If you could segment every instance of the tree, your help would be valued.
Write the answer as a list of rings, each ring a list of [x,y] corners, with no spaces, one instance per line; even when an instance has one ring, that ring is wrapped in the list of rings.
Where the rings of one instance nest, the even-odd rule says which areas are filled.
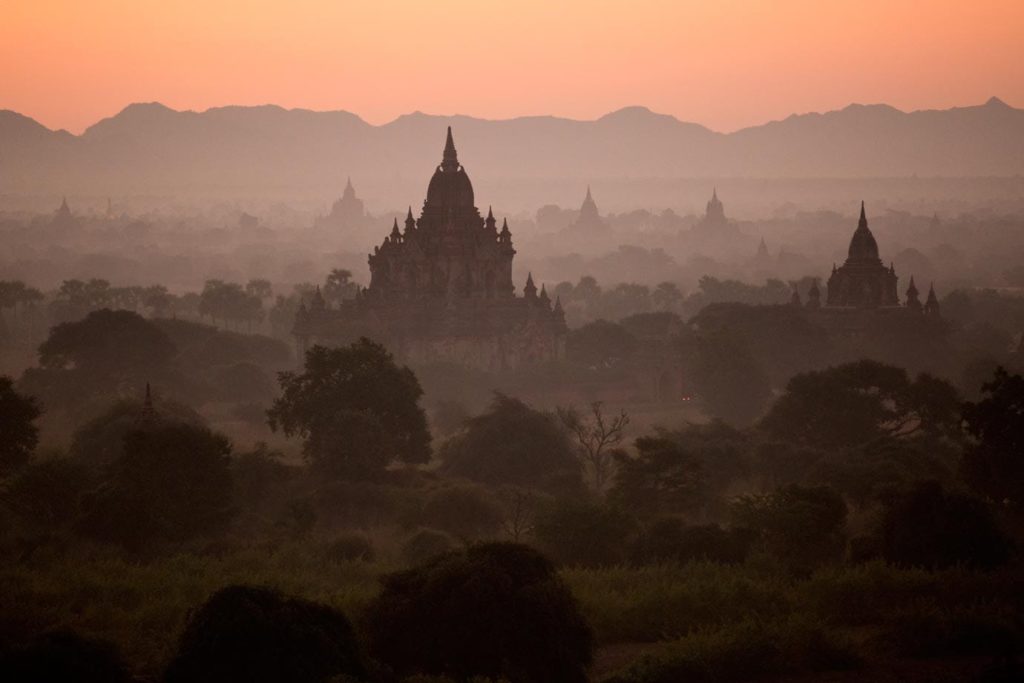
[[[384,576],[380,593],[365,610],[365,629],[371,653],[402,677],[421,673],[467,680],[477,677],[518,682],[558,681],[562,683],[585,683],[592,658],[593,637],[570,591],[547,559],[527,546],[505,543],[473,545],[464,551],[445,554],[417,568]]]
[[[124,454],[112,465],[110,477],[103,487],[84,503],[86,510],[82,525],[87,534],[101,540],[118,543],[130,548],[139,548],[153,541],[181,541],[220,530],[232,514],[230,459],[231,446],[227,438],[206,428],[183,423],[159,423],[143,426],[125,436]]]
[[[629,357],[637,347],[637,340],[619,324],[602,320],[597,320],[569,332],[566,342],[567,356],[571,361],[589,367],[610,367]]]
[[[38,442],[38,429],[33,422],[43,413],[34,397],[22,395],[14,390],[12,378],[0,375],[0,476],[8,475],[29,460]]]
[[[651,296],[651,299],[657,309],[664,311],[672,311],[676,309],[683,300],[683,294],[675,283],[666,281],[658,284]]]
[[[355,283],[351,281],[352,275],[352,271],[345,269],[333,269],[326,278],[322,293],[325,299],[329,304],[336,305],[344,300],[353,298],[358,287]]]
[[[704,406],[710,415],[737,425],[747,425],[760,415],[770,395],[769,380],[762,366],[751,353],[744,339],[726,330],[716,330],[699,336],[692,371],[693,383]]]
[[[533,409],[520,400],[496,393],[489,410],[466,421],[465,429],[445,442],[440,452],[444,472],[476,481],[498,485],[557,488],[567,485],[578,489],[580,482],[580,468],[567,435],[554,416]]]
[[[624,439],[624,432],[629,423],[629,418],[625,411],[606,419],[602,409],[602,402],[598,401],[591,404],[589,415],[584,416],[572,406],[557,409],[557,413],[563,424],[576,439],[578,455],[584,466],[590,469],[595,490],[601,495],[611,475],[614,462],[614,450]]]
[[[886,499],[882,522],[882,547],[885,558],[890,562],[904,565],[941,568],[960,564],[988,569],[1007,562],[1010,552],[1009,541],[1000,530],[992,513],[981,500],[968,495],[944,490],[936,481],[919,483],[911,489]]]
[[[637,457],[629,457],[623,453],[617,456],[618,471],[615,483],[609,493],[609,499],[629,509],[648,515],[667,514],[692,512],[703,502],[706,488],[704,470],[700,459],[669,438],[661,435],[653,437],[643,437],[636,439]]]
[[[151,402],[155,415],[149,416],[145,405],[142,401],[119,400],[94,418],[83,424],[73,433],[69,453],[71,459],[94,468],[108,467],[124,455],[125,437],[138,428],[142,420],[149,419],[155,422],[187,423],[201,428],[205,424],[201,416],[194,410],[182,404],[158,398]]]
[[[350,346],[330,349],[317,345],[307,352],[303,373],[283,372],[279,376],[282,393],[268,412],[268,420],[272,429],[303,438],[305,455],[314,466],[333,476],[351,475],[364,476],[380,472],[389,462],[398,461],[414,464],[427,462],[430,457],[430,437],[425,414],[419,403],[423,392],[416,377],[410,369],[398,366],[389,352],[381,345],[363,337]]]
[[[815,448],[830,449],[855,446],[885,437],[905,438],[921,433],[937,437],[958,438],[960,430],[959,401],[955,387],[944,381],[923,373],[912,383],[905,370],[869,360],[856,362],[794,376],[759,424],[772,437]]]
[[[48,337],[39,348],[39,362],[42,367],[50,369],[63,369],[72,368],[89,372],[96,375],[142,370],[149,371],[166,363],[177,350],[165,333],[137,313],[105,309],[90,313],[83,320],[59,324],[51,330]]]
[[[996,371],[992,381],[983,385],[983,399],[976,403],[966,403],[963,408],[963,416],[968,431],[976,441],[965,452],[962,469],[965,478],[972,487],[983,495],[999,501],[1011,501],[1018,504],[1024,500],[1024,377],[1016,374],[1011,375],[1001,366]]]
[[[638,529],[635,517],[613,504],[607,504],[593,500],[561,498],[554,501],[540,509],[534,523],[533,534],[539,546],[551,557],[562,564],[594,567],[620,565],[628,559],[631,542]]]
[[[785,561],[796,568],[807,569],[821,562],[838,558],[843,550],[847,507],[841,496],[829,487],[807,487],[793,484],[777,489],[769,494],[740,496],[732,504],[733,526],[751,531],[761,549]]]
[[[230,586],[217,591],[191,616],[181,637],[177,652],[168,667],[165,677],[166,683],[195,683],[233,681],[247,681],[253,683],[275,683],[281,681],[300,683],[325,683],[329,680],[364,680],[366,673],[357,638],[349,621],[342,613],[328,606],[285,595],[269,588],[242,586]]]

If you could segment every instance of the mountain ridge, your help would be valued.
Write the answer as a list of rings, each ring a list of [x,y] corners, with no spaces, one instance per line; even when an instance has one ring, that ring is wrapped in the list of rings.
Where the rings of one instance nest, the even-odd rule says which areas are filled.
[[[994,96],[981,105],[904,112],[887,104],[855,104],[825,112],[806,112],[725,133],[638,105],[622,107],[590,121],[543,115],[495,119],[410,112],[383,124],[371,124],[349,110],[318,111],[274,105],[213,107],[203,111],[176,110],[157,102],[133,103],[76,135],[48,128],[17,112],[0,109],[0,190],[117,193],[123,191],[200,192],[226,188],[254,191],[320,191],[348,174],[371,183],[422,183],[423,171],[437,164],[444,127],[453,125],[460,154],[474,178],[497,184],[523,178],[549,179],[733,177],[789,177],[1012,176],[1024,174],[1024,113]]]

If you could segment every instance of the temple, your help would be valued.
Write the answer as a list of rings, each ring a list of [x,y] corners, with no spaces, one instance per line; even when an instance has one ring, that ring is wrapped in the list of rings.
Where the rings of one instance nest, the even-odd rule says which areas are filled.
[[[484,218],[476,206],[472,183],[458,159],[450,126],[441,161],[433,173],[419,219],[414,218],[411,206],[401,229],[396,218],[389,234],[368,258],[371,283],[354,298],[331,309],[317,291],[309,308],[303,304],[296,317],[294,333],[301,351],[313,344],[343,344],[363,335],[381,341],[400,357],[411,362],[446,361],[486,370],[502,370],[564,357],[565,320],[560,301],[552,303],[543,285],[539,292],[531,276],[527,278],[521,297],[516,295],[512,277],[512,262],[515,251],[506,219],[499,230],[491,209]]]
[[[334,202],[329,215],[317,217],[316,226],[344,229],[358,227],[364,224],[368,217],[366,213],[363,201],[357,197],[350,178],[348,178],[342,196]]]
[[[834,265],[827,286],[827,306],[836,307],[877,308],[899,306],[897,287],[898,278],[892,265],[885,267],[880,259],[877,242],[869,228],[864,205],[862,201],[859,223],[850,241],[847,260],[838,270]]]
[[[723,204],[717,196],[717,188],[714,188],[712,196],[706,205],[705,214],[701,219],[694,227],[695,231],[706,236],[716,236],[724,234],[730,234],[737,231],[736,226],[726,217]]]
[[[608,224],[601,218],[597,205],[592,196],[590,186],[588,185],[585,197],[575,221],[565,229],[568,232],[575,233],[580,235],[593,234],[597,232],[606,232],[609,228]]]

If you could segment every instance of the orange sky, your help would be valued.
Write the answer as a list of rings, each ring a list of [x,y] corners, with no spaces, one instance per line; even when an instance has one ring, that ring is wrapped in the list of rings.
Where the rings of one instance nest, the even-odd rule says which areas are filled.
[[[1024,106],[1024,0],[514,0],[293,0],[289,2],[193,0],[6,0],[0,8],[0,107],[20,111],[48,126],[76,132],[132,102],[157,100],[177,109],[201,109],[228,104],[274,104],[315,109],[346,109],[376,124],[414,110],[503,118],[534,113],[590,119],[622,106],[638,104],[725,131],[798,112],[832,110],[853,102],[886,102],[905,110],[981,103],[993,94],[1016,106]]]

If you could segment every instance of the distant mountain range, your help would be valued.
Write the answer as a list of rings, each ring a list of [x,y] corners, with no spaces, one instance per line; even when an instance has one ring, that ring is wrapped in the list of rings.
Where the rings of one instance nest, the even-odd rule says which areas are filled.
[[[345,111],[318,112],[272,106],[215,108],[204,112],[176,111],[157,103],[131,105],[77,135],[51,130],[16,112],[0,110],[0,192],[189,195],[237,194],[315,197],[342,188],[346,176],[352,176],[357,186],[388,187],[421,195],[433,166],[439,162],[446,126],[452,124],[460,157],[475,182],[485,177],[491,186],[543,179],[564,180],[698,178],[869,178],[912,176],[1012,176],[1024,174],[1024,112],[994,98],[982,105],[905,113],[887,105],[851,105],[835,112],[804,114],[724,134],[640,107],[625,108],[589,122],[546,116],[498,120],[410,114],[376,127]]]

